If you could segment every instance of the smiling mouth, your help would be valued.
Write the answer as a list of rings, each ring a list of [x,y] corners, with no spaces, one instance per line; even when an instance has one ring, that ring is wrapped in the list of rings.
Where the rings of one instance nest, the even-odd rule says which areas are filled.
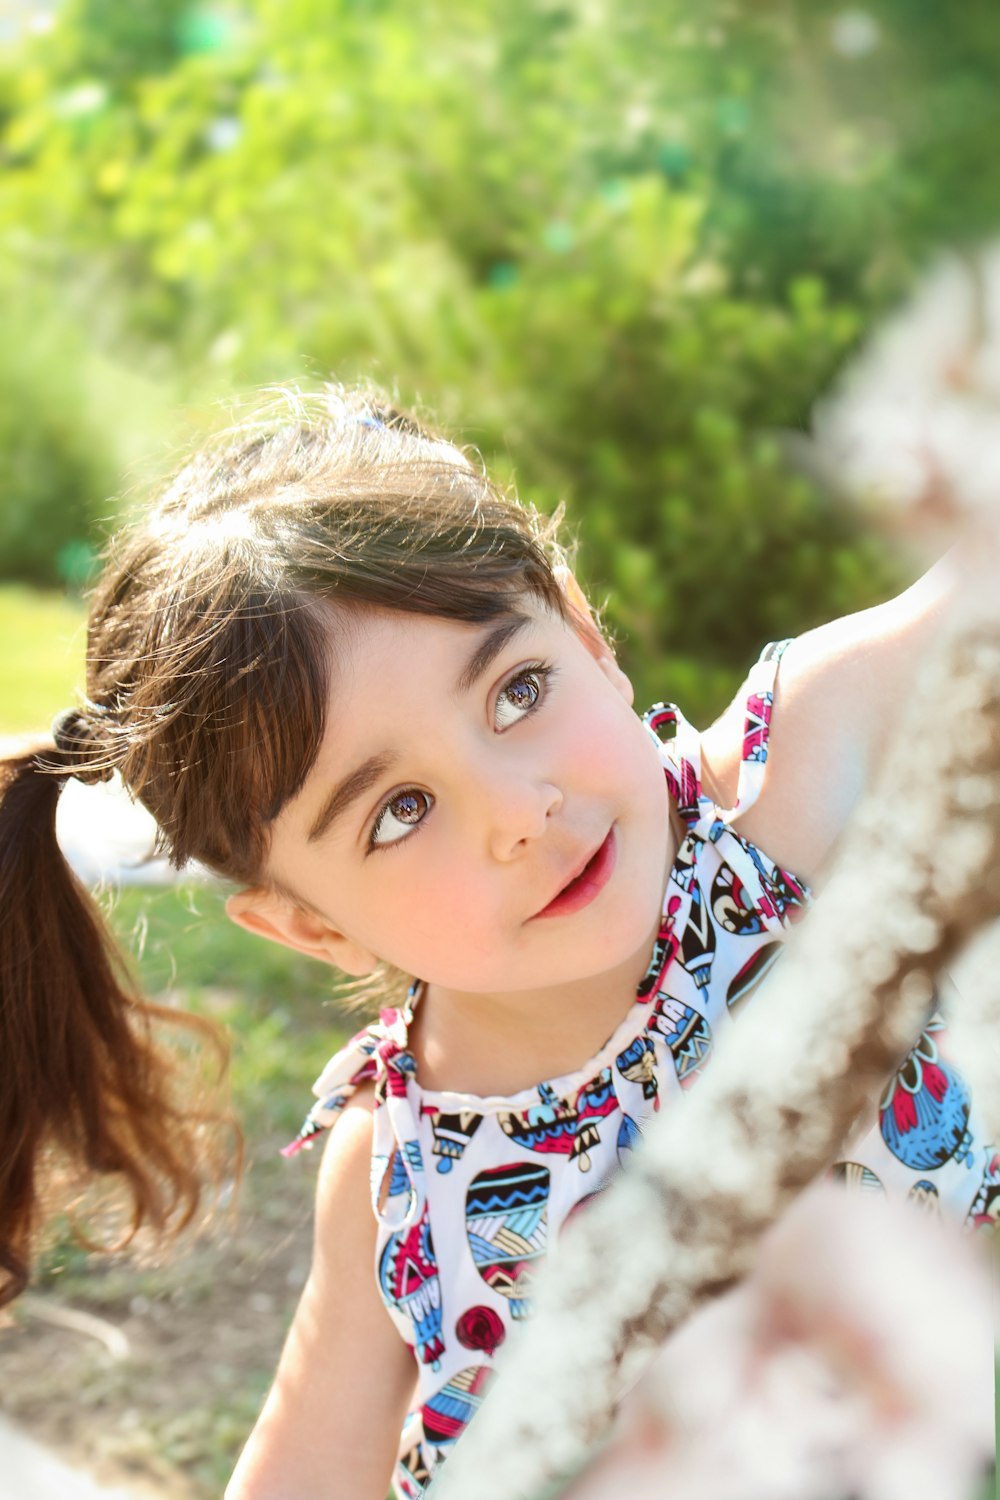
[[[601,892],[612,874],[617,859],[617,842],[613,824],[605,839],[578,874],[543,908],[534,917],[549,917],[571,914],[590,904]]]

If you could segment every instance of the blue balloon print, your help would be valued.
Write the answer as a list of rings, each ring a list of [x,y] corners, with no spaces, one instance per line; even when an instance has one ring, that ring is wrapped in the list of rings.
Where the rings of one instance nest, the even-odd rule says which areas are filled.
[[[882,1137],[889,1149],[904,1165],[919,1170],[934,1169],[953,1159],[964,1160],[970,1165],[970,1136],[968,1125],[971,1103],[969,1090],[962,1076],[940,1058],[933,1033],[943,1030],[941,1021],[931,1022],[891,1082],[880,1106],[879,1120]]]
[[[617,1152],[619,1163],[623,1163],[624,1159],[634,1148],[641,1137],[641,1132],[634,1119],[626,1114],[623,1115],[617,1138]]]

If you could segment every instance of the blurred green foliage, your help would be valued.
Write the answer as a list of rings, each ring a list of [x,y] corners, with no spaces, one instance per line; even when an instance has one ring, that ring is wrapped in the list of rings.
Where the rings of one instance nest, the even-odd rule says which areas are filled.
[[[35,583],[61,582],[75,586],[87,578],[91,556],[86,542],[98,507],[114,489],[117,479],[112,447],[102,429],[100,414],[89,410],[83,372],[84,352],[79,331],[58,327],[50,318],[44,327],[35,308],[26,314],[10,294],[4,316],[4,336],[0,341],[0,554],[5,571]]]
[[[797,431],[875,316],[902,294],[936,248],[990,232],[1000,203],[1000,14],[993,0],[968,0],[957,13],[916,0],[875,0],[858,10],[824,0],[688,1],[528,0],[247,0],[239,5],[67,0],[54,30],[14,48],[0,67],[0,269],[45,291],[65,333],[64,348],[17,337],[0,357],[6,434],[21,431],[27,479],[0,472],[0,563],[9,575],[38,576],[37,537],[43,525],[63,546],[108,515],[105,462],[127,424],[98,379],[79,390],[77,344],[152,377],[187,404],[195,431],[218,420],[209,404],[223,392],[283,379],[371,375],[426,406],[545,508],[564,498],[581,540],[581,577],[607,605],[641,698],[676,696],[697,718],[717,709],[763,641],[882,598],[900,581],[899,566],[859,522],[788,465],[782,433]]]
[[[329,967],[266,940],[251,937],[228,920],[224,913],[225,891],[213,882],[157,887],[122,887],[105,901],[107,916],[124,952],[129,955],[142,992],[224,1024],[232,1043],[230,1074],[235,1114],[250,1127],[251,1141],[262,1135],[292,1139],[312,1102],[309,1087],[331,1054],[363,1023],[337,1000],[336,975]]]
[[[85,649],[85,628],[80,604],[55,591],[42,592],[19,584],[0,585],[0,713],[0,738],[38,733],[49,725],[56,714],[72,702],[72,693],[82,678]]]

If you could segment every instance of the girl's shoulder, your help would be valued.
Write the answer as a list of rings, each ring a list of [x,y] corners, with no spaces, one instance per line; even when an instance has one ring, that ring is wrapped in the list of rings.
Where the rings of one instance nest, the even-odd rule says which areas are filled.
[[[377,1104],[376,1084],[388,1066],[403,1071],[407,1060],[406,1033],[410,1015],[408,1002],[405,1008],[383,1010],[379,1016],[356,1033],[331,1057],[313,1087],[316,1100],[297,1136],[283,1149],[282,1154],[288,1158],[311,1145],[337,1122],[348,1107],[360,1106],[371,1112]]]

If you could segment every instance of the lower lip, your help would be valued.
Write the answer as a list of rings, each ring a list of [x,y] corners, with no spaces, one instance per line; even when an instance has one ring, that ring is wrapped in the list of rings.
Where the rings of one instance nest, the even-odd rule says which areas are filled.
[[[603,843],[582,872],[545,907],[535,915],[540,918],[568,915],[582,909],[595,900],[609,880],[616,864],[617,850],[613,826]]]

